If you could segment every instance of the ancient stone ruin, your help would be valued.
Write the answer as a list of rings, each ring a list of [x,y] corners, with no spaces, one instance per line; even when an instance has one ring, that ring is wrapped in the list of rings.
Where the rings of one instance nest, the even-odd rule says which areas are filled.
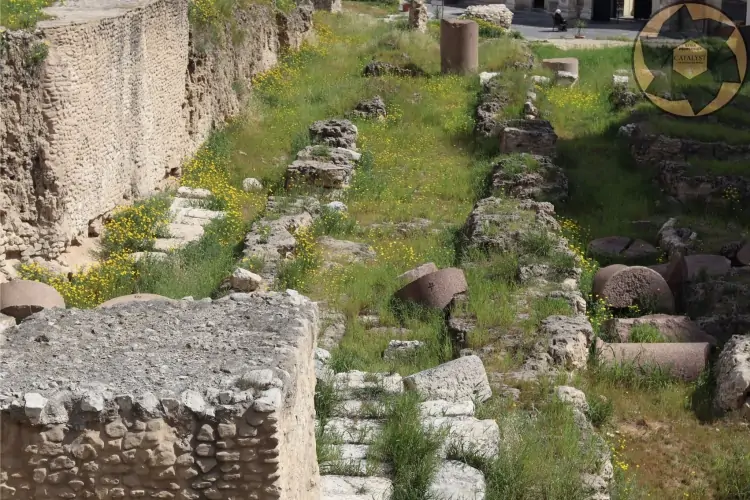
[[[0,403],[2,498],[64,498],[303,499],[319,498],[320,486],[315,451],[313,395],[315,384],[313,357],[318,328],[318,310],[314,303],[294,292],[249,295],[235,294],[216,301],[137,302],[91,310],[45,310],[18,326],[0,351]]]
[[[0,98],[0,140],[6,147],[2,160],[4,174],[0,180],[0,270],[7,259],[25,261],[33,257],[56,258],[71,244],[79,244],[108,211],[164,187],[165,179],[179,174],[182,162],[192,155],[216,126],[240,111],[241,101],[234,89],[240,83],[248,85],[251,77],[274,66],[283,48],[298,48],[312,28],[312,9],[304,5],[285,15],[270,6],[254,5],[237,17],[238,28],[247,34],[240,43],[230,43],[209,52],[197,44],[201,38],[188,23],[188,1],[159,0],[115,2],[72,0],[48,11],[57,19],[41,22],[34,33],[3,31],[2,36],[3,91]],[[49,55],[37,68],[24,63],[36,46],[49,43]],[[70,85],[71,75],[75,75],[76,85]]]

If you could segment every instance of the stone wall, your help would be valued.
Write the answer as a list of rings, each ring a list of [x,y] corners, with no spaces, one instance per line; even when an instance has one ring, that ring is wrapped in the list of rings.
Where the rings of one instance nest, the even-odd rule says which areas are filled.
[[[0,494],[3,499],[113,498],[142,497],[163,499],[312,500],[320,497],[320,481],[315,449],[313,396],[315,383],[313,353],[318,331],[318,307],[306,298],[293,293],[238,294],[216,301],[142,302],[86,311],[45,310],[18,326],[0,354],[0,370],[7,375],[0,382]]]
[[[311,30],[311,10],[308,6],[284,15],[267,5],[252,5],[235,13],[232,26],[225,27],[225,44],[198,45],[202,33],[191,31],[187,0],[70,0],[65,6],[48,9],[57,18],[40,23],[36,33],[8,32],[1,34],[0,66],[2,74],[0,141],[0,227],[0,266],[4,258],[55,257],[80,235],[86,236],[90,222],[119,205],[157,190],[165,177],[178,174],[182,162],[194,153],[212,129],[239,112],[244,91],[250,87],[250,77],[275,65],[283,48],[297,48]]]

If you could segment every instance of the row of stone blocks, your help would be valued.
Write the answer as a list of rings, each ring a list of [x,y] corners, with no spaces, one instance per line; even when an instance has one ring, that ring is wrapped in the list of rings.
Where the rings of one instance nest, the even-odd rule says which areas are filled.
[[[37,313],[9,331],[0,358],[0,480],[2,498],[34,499],[143,497],[165,499],[311,499],[319,497],[319,475],[315,457],[313,394],[315,383],[313,353],[318,328],[317,305],[291,291],[287,293],[237,294],[214,301],[144,301],[88,311],[51,309]]]
[[[397,374],[371,373],[356,371],[333,374],[324,370],[319,373],[322,379],[328,381],[342,400],[332,411],[332,416],[323,422],[319,422],[319,433],[337,441],[338,458],[321,464],[323,500],[388,500],[392,491],[390,476],[392,472],[388,464],[374,463],[369,455],[370,447],[382,431],[388,409],[381,396],[400,394],[406,390],[416,390],[427,400],[420,404],[421,423],[426,432],[444,432],[445,439],[439,451],[442,460],[428,489],[429,494],[437,498],[449,498],[459,500],[484,498],[486,486],[482,472],[466,464],[450,459],[450,454],[457,450],[469,450],[488,459],[497,455],[500,444],[500,432],[497,422],[491,419],[481,420],[475,417],[475,401],[482,402],[490,397],[491,393],[482,361],[477,356],[466,356],[405,378]]]

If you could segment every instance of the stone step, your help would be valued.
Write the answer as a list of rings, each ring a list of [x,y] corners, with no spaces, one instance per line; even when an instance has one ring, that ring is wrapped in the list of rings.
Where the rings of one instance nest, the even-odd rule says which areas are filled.
[[[346,400],[337,405],[333,410],[333,415],[337,417],[343,417],[363,419],[381,419],[385,417],[386,408],[384,403],[376,401]]]
[[[376,373],[369,373],[358,371],[337,373],[334,377],[333,381],[335,389],[346,399],[374,400],[379,399],[385,394],[398,394],[403,392],[402,378],[399,374]]]
[[[391,471],[391,467],[389,465],[369,460],[367,456],[370,447],[368,445],[352,444],[344,444],[336,446],[338,453],[338,459],[321,463],[320,468],[321,474],[333,475],[356,476],[380,476],[385,477],[389,475]]]
[[[216,219],[223,218],[225,213],[221,211],[214,211],[201,208],[183,207],[175,207],[174,204],[170,208],[170,215],[173,222],[179,224],[184,224],[198,226],[204,226]]]
[[[420,412],[423,418],[432,417],[473,417],[475,412],[475,406],[472,401],[458,402],[453,402],[442,400],[432,400],[420,403]]]
[[[321,477],[321,489],[322,491],[321,500],[388,500],[392,489],[392,484],[389,479],[378,477],[357,477],[328,475]]]
[[[382,430],[383,423],[372,420],[358,420],[347,418],[331,418],[325,425],[324,432],[328,434],[344,444],[371,444]]]
[[[200,239],[204,233],[203,227],[199,225],[194,225],[175,223],[169,223],[168,228],[170,238],[159,238],[154,241],[154,250],[159,251],[167,251],[182,248],[190,242]]]
[[[484,476],[482,472],[463,463],[455,461],[446,461],[441,464],[429,489],[431,498],[455,500],[484,500],[486,487]]]
[[[446,437],[440,453],[444,458],[450,450],[460,450],[464,452],[473,452],[488,457],[493,457],[497,455],[499,448],[500,433],[497,422],[493,420],[480,420],[473,417],[430,417],[423,420],[422,424],[425,429],[437,430],[446,433]]]
[[[199,239],[204,233],[204,229],[199,225],[194,225],[178,223],[170,223],[168,226],[169,233],[172,238],[180,239],[188,241],[193,241]]]

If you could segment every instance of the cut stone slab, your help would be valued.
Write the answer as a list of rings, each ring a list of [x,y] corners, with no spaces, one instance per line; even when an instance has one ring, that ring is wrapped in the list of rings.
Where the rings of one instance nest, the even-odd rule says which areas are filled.
[[[568,180],[562,168],[554,164],[550,158],[545,156],[520,154],[522,155],[502,158],[493,166],[492,190],[517,199],[532,199],[538,201],[547,201],[555,204],[564,202],[568,199],[569,185]]]
[[[473,401],[453,402],[442,400],[432,400],[420,403],[420,412],[423,417],[473,417],[475,412],[475,406]]]
[[[330,359],[330,352],[321,348],[315,348],[314,355],[316,378],[318,380],[322,380],[326,381],[334,377],[334,373],[328,366]]]
[[[245,258],[257,260],[263,262],[263,268],[257,273],[270,282],[274,279],[279,263],[284,259],[292,255],[298,243],[292,233],[313,223],[313,219],[309,212],[304,211],[295,215],[285,215],[276,219],[259,221],[254,223],[250,231],[245,238],[245,247],[243,253]]]
[[[510,29],[513,17],[513,13],[510,6],[503,4],[496,4],[492,5],[470,5],[465,9],[464,16],[469,19],[475,18],[505,29]]]
[[[180,197],[190,199],[205,199],[209,198],[213,195],[210,190],[201,188],[192,188],[184,186],[180,186],[177,191],[177,195]]]
[[[392,484],[389,479],[378,477],[359,477],[326,475],[321,477],[321,500],[389,500],[392,489]]]
[[[348,208],[343,202],[337,201],[333,201],[325,205],[325,209],[335,212],[345,212],[349,209]]]
[[[491,398],[491,391],[484,366],[479,356],[465,356],[440,365],[434,368],[419,372],[403,379],[405,389],[419,392],[421,396],[429,399],[444,400],[453,402],[466,401],[478,401],[483,402]]]
[[[651,264],[659,257],[659,250],[652,245],[642,240],[619,236],[612,236],[597,239],[590,242],[588,246],[588,252],[597,260],[608,263],[639,264]]]
[[[364,100],[358,102],[353,111],[352,114],[356,117],[364,119],[382,119],[386,117],[387,111],[384,100],[379,96],[374,96],[373,98]]]
[[[446,461],[441,464],[429,489],[429,493],[436,498],[448,500],[484,500],[486,487],[483,473],[461,462],[455,461]]]
[[[661,314],[649,315],[636,318],[614,318],[607,321],[604,326],[610,338],[619,338],[621,342],[629,342],[630,332],[634,326],[643,324],[655,327],[665,338],[669,342],[707,342],[713,345],[717,343],[716,339],[702,330],[699,325],[686,316],[680,316]]]
[[[717,386],[715,400],[717,406],[726,411],[739,410],[750,403],[750,337],[735,335],[725,345],[719,357],[716,367]]]
[[[675,310],[675,301],[669,286],[663,277],[652,269],[639,266],[629,267],[615,264],[601,269],[595,274],[593,292],[595,296],[603,298],[611,308],[625,308],[635,305],[643,307],[648,307],[658,313],[673,314]]]
[[[64,298],[51,286],[40,282],[24,280],[15,280],[0,284],[0,313],[14,318],[19,321],[45,309],[56,308],[65,308]]]
[[[493,78],[501,74],[498,72],[481,72],[479,75],[480,85],[484,86],[485,85]]]
[[[589,407],[585,393],[577,388],[569,386],[557,386],[555,389],[555,396],[561,401],[572,406],[585,414],[589,409]]]
[[[201,208],[187,207],[181,205],[177,197],[170,208],[171,223],[170,226],[174,224],[183,225],[204,226],[217,219],[223,218],[226,214],[221,211],[214,211]]]
[[[333,436],[341,442],[348,444],[372,444],[375,440],[382,430],[383,424],[377,421],[369,420],[342,418],[330,418],[325,425],[325,432]]]
[[[542,60],[542,67],[550,69],[556,72],[559,71],[563,71],[571,73],[577,77],[579,73],[579,62],[577,58],[569,57],[565,57],[561,58],[551,58]]]
[[[172,238],[183,240],[186,242],[194,241],[200,238],[204,233],[204,228],[200,225],[176,223],[171,223],[168,227],[169,233]]]
[[[572,86],[576,84],[578,80],[578,75],[568,71],[561,71],[563,70],[555,72],[555,84],[562,86]]]
[[[471,417],[430,417],[422,420],[423,429],[445,432],[446,436],[440,455],[444,458],[449,451],[456,450],[475,453],[481,456],[490,458],[496,456],[498,452],[500,436],[498,424],[495,420],[481,420]]]
[[[333,416],[356,419],[367,419],[380,418],[385,414],[386,408],[384,404],[380,401],[345,400],[336,405],[332,412]]]
[[[383,392],[389,394],[397,394],[403,392],[403,388],[402,377],[397,374],[375,373],[368,373],[359,371],[339,372],[334,377],[334,388],[341,393],[341,396],[346,399],[356,399],[364,395],[371,394],[375,395],[379,392]]]
[[[159,238],[154,241],[154,248],[156,251],[165,252],[182,248],[191,242],[199,239],[204,235],[204,230],[201,224],[192,222],[190,223],[170,223],[168,226],[169,238]],[[205,219],[193,219],[181,218],[182,221],[201,221]]]
[[[687,255],[691,253],[697,242],[697,234],[688,228],[677,227],[677,218],[670,218],[662,225],[657,234],[658,243],[660,248],[666,252],[670,261],[675,261],[678,257]]]
[[[387,476],[391,468],[386,464],[374,462],[367,457],[369,445],[348,444],[336,445],[339,456],[337,460],[321,463],[320,466],[321,474],[327,474],[330,472],[341,474],[345,472],[350,476]]]

